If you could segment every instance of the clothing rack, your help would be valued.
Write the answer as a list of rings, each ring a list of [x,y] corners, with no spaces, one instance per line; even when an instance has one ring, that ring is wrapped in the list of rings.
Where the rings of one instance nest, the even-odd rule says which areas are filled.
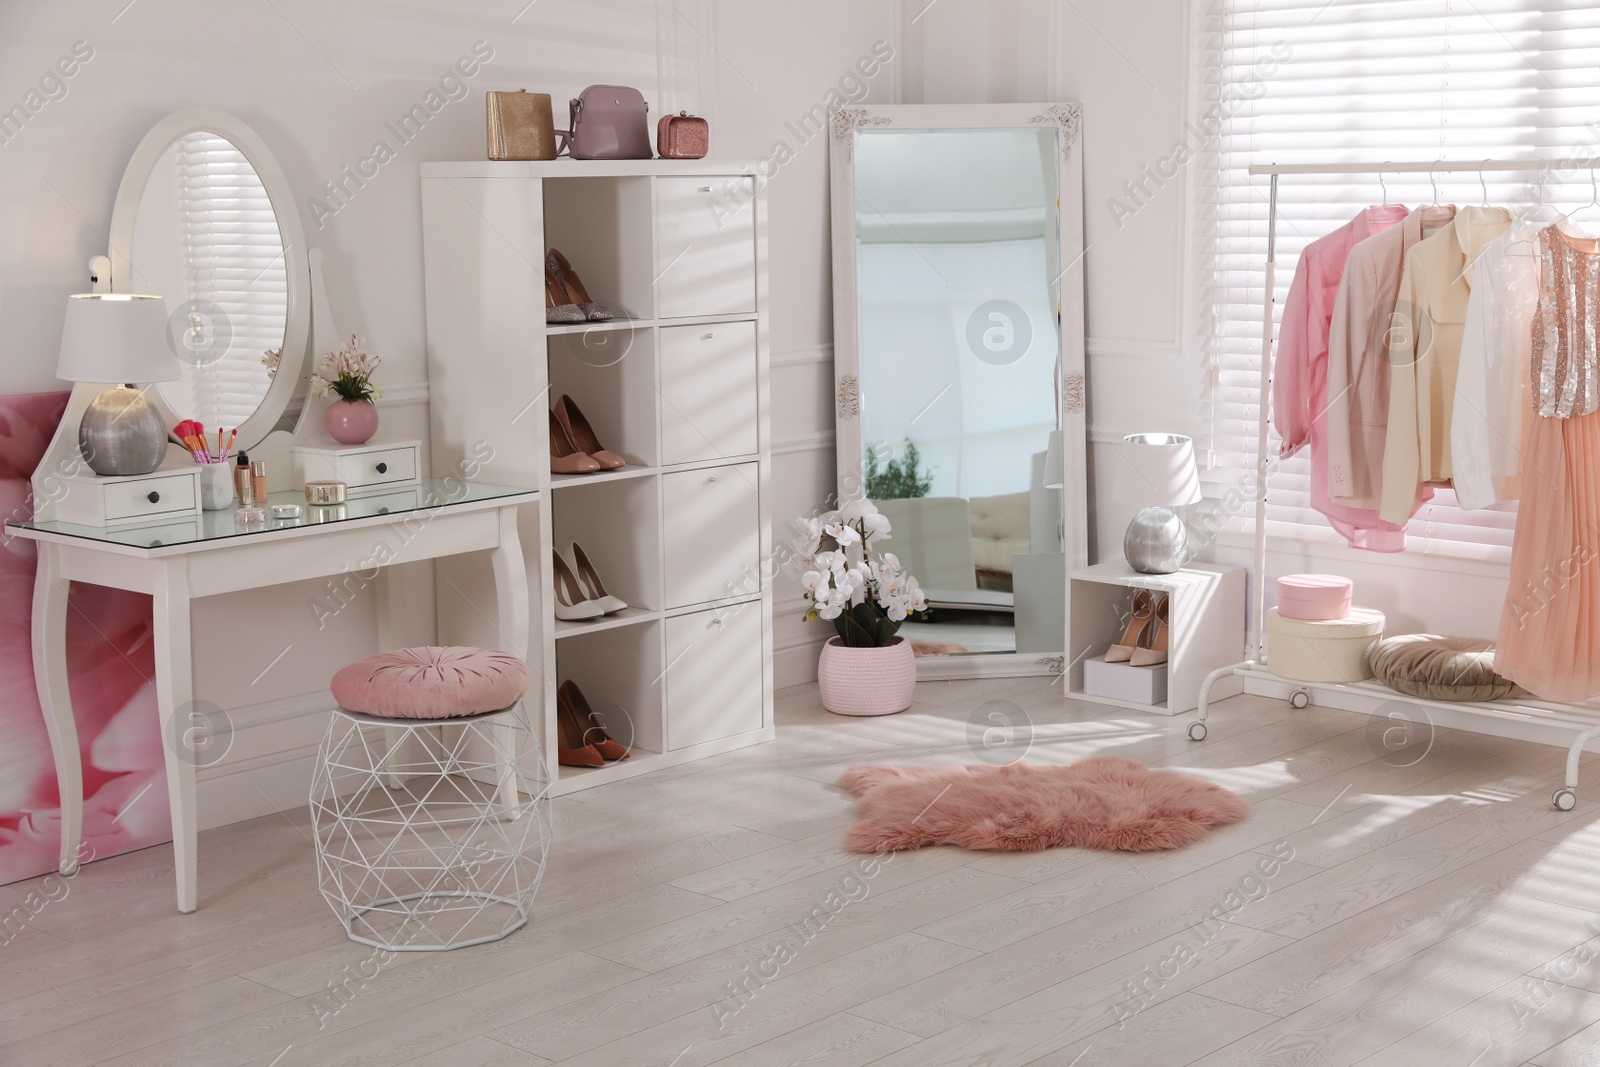
[[[1505,173],[1538,173],[1575,164],[1575,159],[1500,160],[1488,159],[1476,162],[1457,161],[1358,163],[1254,164],[1247,171],[1252,176],[1270,176],[1266,272],[1263,295],[1263,321],[1258,383],[1258,446],[1255,512],[1254,565],[1255,600],[1245,660],[1210,673],[1201,685],[1195,720],[1187,728],[1191,740],[1204,740],[1210,693],[1214,683],[1232,676],[1251,676],[1295,687],[1289,698],[1293,708],[1306,708],[1314,691],[1368,698],[1399,697],[1395,691],[1372,681],[1349,684],[1298,681],[1280,678],[1270,673],[1265,646],[1267,537],[1266,531],[1269,428],[1267,414],[1273,355],[1278,189],[1281,176],[1322,175],[1374,175],[1381,179],[1386,174]],[[1464,712],[1520,722],[1545,723],[1579,731],[1569,747],[1564,787],[1555,792],[1551,802],[1561,811],[1575,808],[1579,762],[1585,744],[1600,736],[1600,706],[1534,700],[1455,703],[1406,696],[1402,699],[1419,707]],[[1593,185],[1599,156],[1585,161]]]

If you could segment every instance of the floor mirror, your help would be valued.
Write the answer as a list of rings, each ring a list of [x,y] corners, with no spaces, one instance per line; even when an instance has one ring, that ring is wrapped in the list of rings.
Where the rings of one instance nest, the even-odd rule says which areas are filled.
[[[918,655],[919,677],[949,678],[1045,673],[1062,670],[1069,570],[1087,564],[1087,520],[1081,116],[1078,104],[846,107],[833,114],[831,149],[838,497],[870,499],[893,525],[888,545],[927,593],[931,611],[901,627]]]

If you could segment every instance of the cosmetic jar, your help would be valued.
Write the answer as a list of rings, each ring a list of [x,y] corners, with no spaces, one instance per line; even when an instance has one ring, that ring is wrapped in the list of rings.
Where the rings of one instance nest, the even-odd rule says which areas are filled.
[[[337,481],[306,482],[305,489],[305,496],[308,504],[320,507],[344,504],[347,499],[347,483]]]

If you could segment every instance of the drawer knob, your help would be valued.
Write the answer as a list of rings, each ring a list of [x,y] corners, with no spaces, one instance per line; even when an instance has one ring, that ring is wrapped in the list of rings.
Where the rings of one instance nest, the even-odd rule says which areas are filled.
[[[698,192],[708,193],[712,191],[712,186],[706,186],[698,187]]]
[[[702,335],[702,340],[709,340],[714,339],[714,333],[709,333],[709,332]]]
[[[380,462],[376,465],[376,469],[379,474],[386,474],[388,470],[388,464],[385,462]]]
[[[153,490],[147,494],[147,500],[154,505],[160,501],[160,493]]]
[[[713,475],[707,478],[707,484],[711,484],[717,482],[717,477]]]

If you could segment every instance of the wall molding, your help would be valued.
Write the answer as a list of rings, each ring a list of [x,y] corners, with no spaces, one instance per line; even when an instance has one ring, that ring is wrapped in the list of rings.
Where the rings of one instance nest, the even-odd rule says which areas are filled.
[[[787,366],[825,364],[833,362],[834,345],[831,341],[818,344],[784,349],[770,352],[769,364],[774,369]]]
[[[427,405],[430,397],[430,385],[426,382],[385,387],[383,396],[375,402],[381,407],[390,407],[420,405]]]
[[[830,429],[780,438],[773,441],[771,451],[774,456],[829,450],[836,446],[836,431]]]
[[[1174,342],[1091,337],[1086,339],[1086,352],[1090,358],[1107,359],[1154,359],[1175,360],[1181,356],[1181,346]]]

